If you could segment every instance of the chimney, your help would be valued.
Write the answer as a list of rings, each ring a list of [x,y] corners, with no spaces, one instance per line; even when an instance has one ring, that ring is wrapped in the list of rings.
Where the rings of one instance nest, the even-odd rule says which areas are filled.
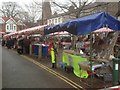
[[[42,16],[43,24],[46,24],[48,18],[52,16],[51,8],[50,4],[50,0],[43,0],[42,5]]]

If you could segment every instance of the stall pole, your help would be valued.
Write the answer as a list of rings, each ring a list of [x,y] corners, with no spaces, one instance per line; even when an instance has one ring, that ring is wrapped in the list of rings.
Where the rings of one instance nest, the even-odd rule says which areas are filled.
[[[90,63],[90,72],[91,82],[91,86],[92,84],[92,51],[93,39],[92,40],[93,36],[92,38],[92,33],[90,33],[90,59],[89,57]]]

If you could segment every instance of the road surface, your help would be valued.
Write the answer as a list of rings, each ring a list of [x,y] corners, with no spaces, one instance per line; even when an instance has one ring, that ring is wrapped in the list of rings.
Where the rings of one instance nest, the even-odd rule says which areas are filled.
[[[60,79],[54,75],[39,67],[31,62],[30,62],[24,58],[22,57],[14,51],[12,50],[8,50],[8,49],[3,47],[2,50],[2,88],[73,88],[72,86],[68,84],[64,81]]]

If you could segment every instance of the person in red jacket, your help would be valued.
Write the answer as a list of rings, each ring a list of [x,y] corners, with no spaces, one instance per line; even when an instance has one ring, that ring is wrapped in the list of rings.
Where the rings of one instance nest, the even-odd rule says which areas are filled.
[[[48,54],[51,55],[51,49],[53,46],[53,42],[51,38],[49,43],[48,50]]]

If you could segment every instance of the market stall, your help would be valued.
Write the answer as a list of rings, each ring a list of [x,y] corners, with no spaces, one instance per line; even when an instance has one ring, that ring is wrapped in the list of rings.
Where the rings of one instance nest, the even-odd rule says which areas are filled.
[[[91,70],[96,70],[94,69],[100,67],[103,65],[99,63],[96,65],[97,64],[92,64],[94,63],[93,60],[93,32],[95,33],[99,32],[114,31],[119,31],[120,29],[120,21],[119,21],[107,13],[105,12],[101,12],[99,13],[98,13],[91,15],[76,19],[67,21],[61,24],[56,25],[48,27],[49,28],[45,28],[44,33],[45,31],[45,35],[50,33],[62,31],[66,31],[70,33],[78,36],[80,35],[84,35],[89,34],[90,36],[90,43],[88,56],[85,57],[89,63],[89,64],[86,65],[82,63],[82,64],[79,62],[84,62],[84,61],[83,57],[82,59],[80,54],[76,55],[74,52],[72,57],[72,55],[70,55],[67,51],[67,53],[63,51],[63,57],[63,62],[67,63],[67,65],[70,65],[69,58],[68,59],[69,55],[73,60],[70,60],[77,64],[75,66],[72,64],[73,67],[75,71],[74,70],[75,75],[80,77],[80,66],[82,70],[83,68],[85,72],[87,70],[82,67],[85,67],[90,70],[90,73],[94,71]],[[114,35],[115,37],[112,39],[110,48],[112,48],[113,48],[118,35],[119,35],[119,32],[118,32],[114,33]],[[94,59],[102,62],[110,61],[109,60],[109,58],[99,59],[101,58],[96,58]],[[84,74],[82,78],[86,78],[87,76],[87,74],[85,75],[86,77],[84,77]],[[112,52],[112,49],[110,49],[110,51],[108,52]],[[78,57],[80,58],[74,58],[74,56]],[[102,30],[97,30],[100,29],[103,28]],[[110,54],[106,56],[108,56],[112,53],[109,53]],[[104,29],[104,27],[106,28],[108,29]],[[77,72],[76,74],[76,70],[78,70]],[[66,59],[64,59],[65,58],[66,56]],[[76,61],[79,60],[78,62]],[[87,58],[88,57],[90,58]]]

